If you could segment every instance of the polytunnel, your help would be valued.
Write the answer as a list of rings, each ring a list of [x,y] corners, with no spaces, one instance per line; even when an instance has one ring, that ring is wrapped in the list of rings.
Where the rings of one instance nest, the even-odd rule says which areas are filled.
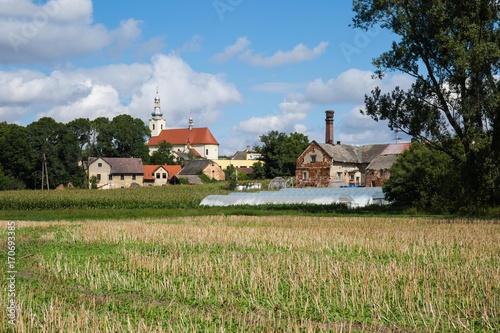
[[[234,192],[227,195],[210,195],[203,199],[200,205],[209,206],[257,205],[270,204],[345,204],[351,207],[362,207],[373,204],[380,204],[385,203],[384,196],[381,187],[342,187],[338,188],[285,188],[278,191],[263,191],[250,193],[246,192]]]

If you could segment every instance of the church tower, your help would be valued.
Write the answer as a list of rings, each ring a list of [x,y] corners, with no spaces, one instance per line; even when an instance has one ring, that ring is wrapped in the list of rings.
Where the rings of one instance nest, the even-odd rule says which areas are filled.
[[[151,131],[151,137],[155,137],[158,136],[163,129],[166,129],[166,121],[163,117],[163,115],[161,111],[160,102],[160,98],[158,92],[158,87],[157,89],[156,96],[154,100],[154,111],[151,113],[152,117],[149,121],[149,128]]]

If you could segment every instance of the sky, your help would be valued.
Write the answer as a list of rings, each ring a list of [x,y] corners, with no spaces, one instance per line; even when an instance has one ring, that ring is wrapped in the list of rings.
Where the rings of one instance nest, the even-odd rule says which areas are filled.
[[[0,0],[0,122],[16,123],[25,126],[46,115],[64,123],[77,118],[113,117],[122,113],[142,119],[147,125],[152,112],[157,88],[161,101],[161,107],[168,128],[188,127],[188,117],[193,116],[195,127],[208,127],[220,144],[220,155],[231,155],[240,150],[260,144],[259,136],[274,130],[285,133],[300,132],[319,142],[325,142],[325,110],[335,110],[334,140],[353,145],[394,142],[395,134],[388,129],[386,122],[377,121],[360,113],[364,106],[364,96],[377,86],[387,92],[397,86],[408,88],[413,80],[400,73],[388,73],[383,80],[373,79],[373,59],[388,49],[396,37],[378,27],[366,32],[352,28],[352,1],[216,0],[119,1],[115,0]]]

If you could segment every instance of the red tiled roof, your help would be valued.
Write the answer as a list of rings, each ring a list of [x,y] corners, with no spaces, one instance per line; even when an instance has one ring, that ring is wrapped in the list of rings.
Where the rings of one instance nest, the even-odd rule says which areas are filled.
[[[144,165],[144,179],[145,181],[149,180],[151,181],[155,179],[154,175],[155,171],[161,167],[163,167],[168,173],[168,177],[170,178],[177,174],[181,171],[182,167],[179,165]]]
[[[174,145],[184,145],[188,143],[188,140],[191,145],[206,144],[212,144],[217,145],[219,144],[212,134],[208,128],[204,127],[205,128],[192,128],[191,130],[187,128],[175,129],[168,129],[162,130],[158,136],[150,138],[147,144],[149,146],[158,146],[160,142],[165,141]]]
[[[178,174],[182,169],[183,168],[179,165],[163,165],[163,168],[167,170],[170,178]]]
[[[197,150],[191,147],[190,150],[193,154],[195,157],[201,157],[201,156]]]
[[[406,150],[410,148],[411,143],[398,143],[394,144],[389,144],[384,150],[381,154],[382,155],[397,155],[402,153]]]

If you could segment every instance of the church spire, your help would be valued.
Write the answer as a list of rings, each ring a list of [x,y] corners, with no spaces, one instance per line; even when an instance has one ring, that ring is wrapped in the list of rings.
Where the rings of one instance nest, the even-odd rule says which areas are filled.
[[[158,91],[158,87],[157,86],[156,95],[156,96],[154,100],[154,111],[151,113],[152,117],[149,121],[149,126],[151,133],[151,137],[158,136],[161,132],[162,130],[166,129],[166,121],[163,117],[163,116],[160,105],[160,99]]]
[[[190,116],[188,122],[188,128],[190,131],[193,127],[193,118],[190,112]]]
[[[156,96],[154,100],[154,110],[152,114],[151,114],[154,118],[158,118],[163,116],[160,105],[160,99],[158,91],[158,87],[157,86],[156,95]]]

